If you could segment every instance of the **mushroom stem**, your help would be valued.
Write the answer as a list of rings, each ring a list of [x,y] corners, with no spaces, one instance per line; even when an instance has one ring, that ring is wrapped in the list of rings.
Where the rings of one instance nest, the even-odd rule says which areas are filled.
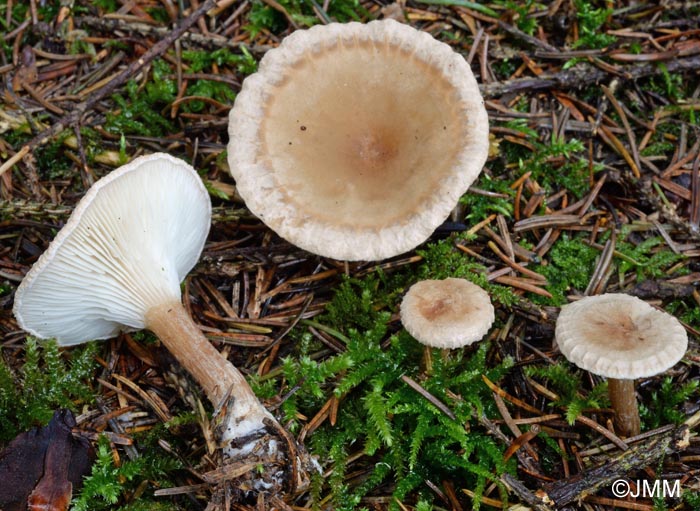
[[[233,403],[233,410],[228,410],[228,423],[222,435],[224,440],[248,436],[265,428],[264,419],[274,420],[269,412],[263,407],[238,369],[221,355],[210,343],[189,316],[180,302],[172,301],[153,307],[146,314],[146,325],[161,341],[178,361],[203,388],[208,398],[217,409],[224,408],[229,400]]]
[[[622,379],[608,378],[608,390],[609,396],[614,413],[614,423],[617,433],[622,437],[631,437],[639,434],[641,426],[635,390],[634,380],[628,379]]]

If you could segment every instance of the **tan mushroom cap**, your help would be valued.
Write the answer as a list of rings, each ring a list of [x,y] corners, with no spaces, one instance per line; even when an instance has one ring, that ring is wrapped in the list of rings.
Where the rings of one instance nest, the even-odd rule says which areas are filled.
[[[401,320],[406,330],[418,341],[429,346],[441,348],[456,348],[471,344],[481,339],[487,333],[495,318],[494,310],[488,293],[478,286],[465,279],[449,278],[444,280],[424,280],[413,285],[405,295],[400,307]]]
[[[556,324],[556,340],[563,355],[574,364],[597,375],[619,379],[633,379],[653,376],[670,368],[682,358],[687,348],[688,340],[686,331],[679,321],[671,315],[656,309],[637,297],[623,294],[605,294],[583,298],[562,308]]]
[[[480,172],[488,154],[488,120],[479,89],[467,62],[449,47],[424,33],[390,19],[367,23],[331,24],[294,32],[261,60],[258,72],[246,79],[230,114],[228,160],[239,191],[250,210],[285,239],[313,253],[342,260],[378,260],[406,252],[426,240],[443,221]]]

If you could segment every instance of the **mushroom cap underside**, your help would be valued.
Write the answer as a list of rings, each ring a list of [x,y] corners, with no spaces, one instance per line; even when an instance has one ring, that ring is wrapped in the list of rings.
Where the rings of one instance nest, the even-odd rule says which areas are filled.
[[[92,340],[112,337],[121,330],[144,328],[144,315],[150,307],[165,300],[180,300],[179,284],[198,260],[209,229],[211,214],[211,205],[206,189],[194,169],[183,161],[165,154],[158,153],[137,158],[96,182],[78,204],[66,224],[24,278],[15,295],[14,315],[23,329],[40,338],[56,338],[61,345],[70,345]]]
[[[555,335],[560,350],[567,359],[581,368],[604,377],[623,379],[633,379],[653,376],[670,368],[682,358],[687,348],[688,340],[686,330],[675,317],[651,306],[639,298],[629,295],[612,293],[586,297],[563,307],[557,320]]]
[[[247,78],[230,114],[229,164],[238,189],[250,210],[281,236],[310,252],[343,260],[375,260],[397,255],[422,243],[442,223],[481,170],[488,154],[488,119],[477,84],[466,61],[445,44],[424,33],[389,19],[367,23],[332,24],[295,32],[263,57],[257,73]]]

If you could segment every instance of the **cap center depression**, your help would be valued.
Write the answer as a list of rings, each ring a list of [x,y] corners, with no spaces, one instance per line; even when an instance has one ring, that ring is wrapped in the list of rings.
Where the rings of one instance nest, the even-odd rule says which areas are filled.
[[[288,70],[298,78],[282,79],[273,97],[268,100],[262,126],[263,142],[258,156],[269,161],[278,171],[278,178],[289,199],[323,216],[352,218],[355,223],[376,223],[380,218],[388,223],[409,216],[416,204],[425,203],[438,182],[451,173],[461,144],[453,142],[465,139],[464,113],[454,106],[457,93],[453,85],[427,62],[419,62],[392,44],[379,50],[372,44],[359,42],[350,46],[327,48],[300,60]]]

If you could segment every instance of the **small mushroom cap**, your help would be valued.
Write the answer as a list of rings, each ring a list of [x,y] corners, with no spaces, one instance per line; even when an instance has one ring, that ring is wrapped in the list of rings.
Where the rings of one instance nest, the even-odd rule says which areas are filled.
[[[179,284],[198,260],[209,229],[211,214],[211,205],[206,189],[194,169],[183,161],[165,154],[154,154],[137,158],[96,182],[80,201],[66,224],[24,278],[15,295],[14,314],[23,329],[40,338],[56,338],[61,345],[72,345],[95,339],[111,338],[123,329],[143,329],[145,312],[158,303],[180,299]]]
[[[581,368],[601,376],[619,379],[633,379],[653,376],[667,370],[678,362],[686,352],[688,342],[687,333],[679,321],[671,315],[656,309],[637,297],[624,294],[604,294],[584,298],[563,307],[557,320],[555,334],[560,351],[569,361]]]
[[[405,295],[400,307],[400,317],[405,328],[414,338],[425,345],[441,348],[456,348],[471,344],[481,339],[488,332],[495,318],[494,310],[487,291],[465,279],[448,278],[444,280],[424,280],[413,285]]]
[[[424,33],[391,19],[367,23],[331,24],[294,32],[261,59],[258,72],[246,79],[230,113],[228,161],[239,192],[249,209],[282,237],[312,253],[343,260],[377,260],[403,253],[424,242],[449,214],[463,194],[479,174],[488,154],[488,120],[479,89],[467,61],[445,44]]]

